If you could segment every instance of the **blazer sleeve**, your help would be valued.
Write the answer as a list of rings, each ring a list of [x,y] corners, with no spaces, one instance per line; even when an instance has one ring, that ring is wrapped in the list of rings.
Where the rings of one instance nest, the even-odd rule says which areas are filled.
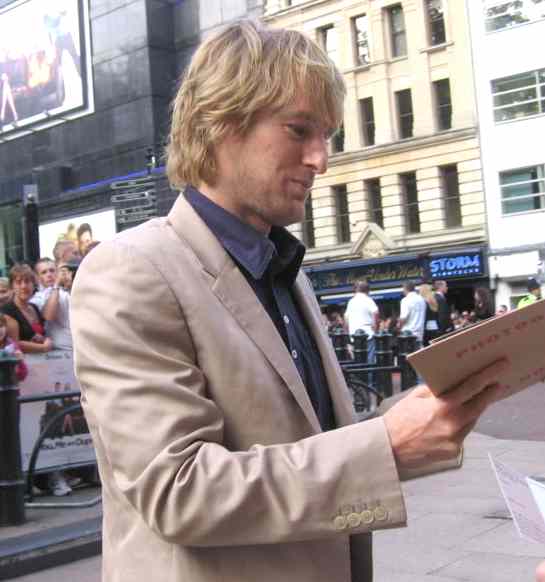
[[[82,387],[83,402],[96,446],[100,449],[108,485],[125,498],[150,528],[165,540],[188,546],[214,546],[281,543],[361,533],[405,524],[406,514],[395,463],[384,424],[381,418],[316,435],[293,443],[263,446],[256,444],[247,450],[228,450],[223,443],[224,418],[213,400],[207,397],[206,378],[201,369],[180,302],[154,262],[131,245],[103,242],[84,260],[76,278],[71,301],[71,319],[74,339],[76,370]]]

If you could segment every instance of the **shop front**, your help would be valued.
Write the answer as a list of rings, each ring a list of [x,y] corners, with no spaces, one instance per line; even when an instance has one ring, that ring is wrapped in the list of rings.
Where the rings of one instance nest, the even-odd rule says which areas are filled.
[[[344,308],[353,293],[353,285],[357,280],[367,279],[371,289],[370,294],[378,304],[383,317],[399,314],[399,303],[402,297],[402,284],[407,281],[413,281],[417,284],[429,281],[444,280],[448,282],[449,290],[447,299],[451,307],[460,311],[473,309],[473,292],[476,287],[489,287],[488,269],[485,249],[481,247],[473,247],[448,251],[420,254],[391,256],[374,259],[331,262],[305,267],[305,272],[309,277],[320,304],[327,309],[329,305]]]
[[[490,278],[495,289],[496,305],[504,305],[511,309],[516,308],[521,298],[527,294],[527,286],[529,279],[534,279],[542,286],[541,295],[545,297],[545,245],[539,245],[533,248],[491,253],[489,257],[489,268]]]

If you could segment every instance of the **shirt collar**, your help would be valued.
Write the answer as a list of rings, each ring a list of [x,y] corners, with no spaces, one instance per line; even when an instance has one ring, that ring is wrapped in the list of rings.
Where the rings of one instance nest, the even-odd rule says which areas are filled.
[[[305,253],[305,246],[285,228],[273,226],[268,237],[264,235],[215,203],[192,186],[186,186],[184,193],[186,199],[234,260],[248,272],[256,280],[261,279],[269,267],[273,277],[280,276],[285,277],[290,286],[294,283]]]

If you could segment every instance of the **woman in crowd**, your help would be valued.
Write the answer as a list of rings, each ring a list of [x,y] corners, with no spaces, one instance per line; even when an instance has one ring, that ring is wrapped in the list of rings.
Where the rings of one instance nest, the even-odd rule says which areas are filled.
[[[2,307],[2,312],[7,316],[8,334],[13,341],[17,342],[24,353],[45,353],[50,351],[53,347],[52,339],[45,337],[44,321],[38,308],[29,301],[35,291],[35,280],[33,271],[28,264],[17,264],[9,271],[9,284],[14,297]]]
[[[475,304],[473,314],[473,321],[476,322],[482,321],[492,317],[495,315],[494,309],[492,303],[492,298],[489,290],[483,287],[479,287],[475,289],[474,296]]]
[[[17,342],[23,353],[47,353],[53,349],[53,343],[51,339],[45,337],[44,320],[38,308],[33,304],[29,302],[35,291],[35,279],[34,272],[28,264],[16,264],[9,270],[9,282],[13,295],[13,299],[1,308],[6,317],[8,334],[13,341]],[[47,487],[54,496],[63,496],[71,493],[71,487],[67,484],[64,474],[60,471],[54,471],[47,474],[46,479],[42,481],[37,480],[38,487]]]
[[[431,340],[435,339],[439,334],[439,306],[433,290],[432,286],[428,284],[422,284],[419,288],[420,295],[423,297],[426,302],[426,311],[424,332],[423,339],[423,345],[426,346],[430,344]]]

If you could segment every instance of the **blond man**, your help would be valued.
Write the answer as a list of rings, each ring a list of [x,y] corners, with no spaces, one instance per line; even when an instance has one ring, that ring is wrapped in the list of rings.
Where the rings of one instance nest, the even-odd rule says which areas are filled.
[[[104,517],[104,581],[279,582],[369,582],[372,578],[370,531],[404,525],[407,520],[399,478],[429,471],[434,461],[456,462],[465,433],[494,397],[499,365],[475,375],[447,398],[438,400],[423,386],[388,411],[384,417],[356,424],[349,394],[323,326],[312,288],[300,268],[304,248],[284,227],[303,219],[305,202],[316,176],[327,171],[328,139],[341,121],[345,89],[342,77],[322,50],[302,34],[243,22],[232,25],[203,43],[194,55],[175,98],[167,164],[170,182],[184,189],[168,216],[119,235],[114,241],[102,243],[82,263],[72,295],[72,318],[77,366],[88,423],[94,439],[103,485]]]

